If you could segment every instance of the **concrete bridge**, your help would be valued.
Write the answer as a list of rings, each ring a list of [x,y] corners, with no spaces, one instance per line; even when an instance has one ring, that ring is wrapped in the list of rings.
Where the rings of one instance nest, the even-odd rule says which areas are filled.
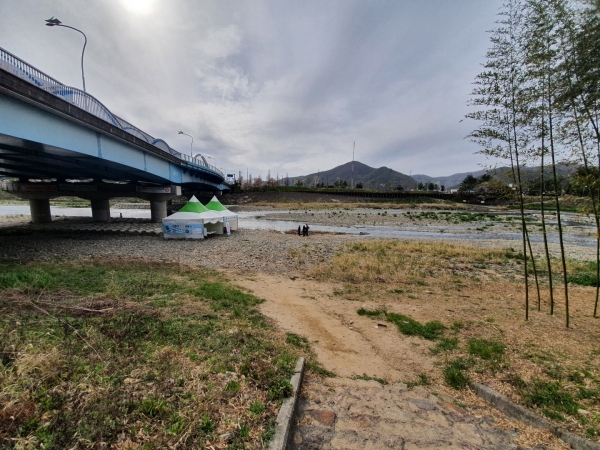
[[[114,114],[94,97],[78,89],[63,85],[0,47],[0,175],[15,180],[6,184],[6,190],[29,201],[33,223],[51,222],[50,199],[62,196],[75,196],[90,200],[94,221],[110,221],[109,199],[117,197],[139,197],[150,201],[152,220],[157,222],[167,215],[167,201],[182,193],[182,189],[201,195],[213,195],[229,190],[222,172],[217,168],[208,164],[205,158],[185,155],[171,148],[164,140],[155,138]]]

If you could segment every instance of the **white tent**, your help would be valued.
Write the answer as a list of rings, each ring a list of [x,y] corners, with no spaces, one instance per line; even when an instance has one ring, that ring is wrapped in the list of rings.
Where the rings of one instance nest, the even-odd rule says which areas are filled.
[[[218,214],[222,217],[225,223],[229,222],[231,231],[234,231],[238,229],[238,214],[234,213],[223,206],[214,195],[210,202],[206,204],[206,208],[211,211],[213,211]]]
[[[165,239],[202,239],[208,234],[223,234],[223,217],[215,212],[209,210],[200,203],[194,195],[187,204],[177,212],[163,219],[162,220],[162,228]]]

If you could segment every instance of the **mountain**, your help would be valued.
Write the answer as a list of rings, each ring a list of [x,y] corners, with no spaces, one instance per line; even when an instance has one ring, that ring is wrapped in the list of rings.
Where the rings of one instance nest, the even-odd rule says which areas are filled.
[[[355,186],[361,182],[364,188],[381,188],[382,184],[387,187],[390,182],[393,189],[400,184],[404,189],[415,188],[418,183],[413,178],[389,168],[385,167],[373,168],[358,161],[354,161],[341,165],[329,170],[298,177],[290,178],[290,184],[293,184],[297,180],[301,181],[305,186],[312,186],[321,183],[328,185],[333,185],[337,180],[346,181],[350,186],[352,178]]]
[[[303,176],[289,178],[290,185],[294,185],[296,180],[301,181],[304,186],[314,186],[321,183],[327,186],[333,185],[337,180],[346,181],[350,187],[352,177],[355,187],[359,182],[367,189],[379,189],[390,186],[394,188],[400,185],[406,190],[416,189],[419,183],[438,183],[448,189],[457,188],[468,175],[479,177],[487,173],[494,178],[507,183],[512,183],[512,173],[510,167],[501,167],[488,170],[484,169],[476,171],[457,173],[447,176],[434,177],[423,174],[408,176],[387,167],[374,168],[357,161],[343,164],[332,169]],[[523,181],[538,178],[540,167],[521,167],[521,174]],[[578,165],[559,164],[557,166],[557,176],[567,177],[576,171]],[[550,167],[546,166],[544,171],[546,178],[551,176]],[[352,164],[355,168],[352,174]]]
[[[411,175],[418,183],[430,183],[428,182],[438,183],[448,189],[457,188],[468,175],[478,178],[484,174],[489,174],[494,178],[507,183],[513,183],[512,171],[510,167],[499,167],[494,169],[474,171],[470,172],[458,173],[449,176],[433,177],[423,174]],[[521,167],[521,176],[523,181],[533,180],[539,178],[540,174],[540,166],[535,166],[531,167]],[[579,166],[572,164],[557,163],[556,167],[558,177],[567,177],[573,174]],[[544,171],[544,175],[548,178],[552,176],[551,166],[545,166]]]
[[[488,172],[487,170],[480,170],[471,172],[457,173],[452,175],[446,176],[434,177],[422,174],[411,175],[418,183],[438,183],[443,186],[447,189],[457,188],[465,178],[469,175],[471,175],[475,177],[479,177],[484,174]]]

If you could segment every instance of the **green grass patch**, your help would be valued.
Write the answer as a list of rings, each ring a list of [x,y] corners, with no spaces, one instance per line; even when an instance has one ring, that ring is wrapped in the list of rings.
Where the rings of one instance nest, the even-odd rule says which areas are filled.
[[[598,286],[597,271],[597,262],[571,262],[567,271],[567,282],[583,286],[591,286],[595,287]]]
[[[419,336],[429,340],[435,340],[441,336],[446,327],[440,321],[433,321],[422,324],[408,316],[396,313],[389,313],[384,310],[371,310],[360,308],[356,312],[362,316],[367,316],[373,318],[381,318],[395,324],[401,333],[412,336]]]
[[[373,318],[385,318],[387,313],[385,310],[370,310],[362,308],[359,308],[357,311],[358,315],[363,316],[365,316]]]
[[[441,338],[439,342],[435,346],[430,349],[430,351],[433,355],[437,355],[443,352],[446,352],[454,350],[458,348],[459,340],[456,338]]]
[[[309,344],[307,339],[294,333],[286,333],[286,342],[289,344],[299,348],[303,348],[307,349],[309,348]]]
[[[455,358],[447,363],[443,370],[444,374],[444,380],[448,386],[458,390],[465,389],[469,383],[469,376],[468,371],[474,363],[466,358]]]
[[[467,370],[471,367],[471,362],[462,358],[455,358],[446,365],[443,370],[444,379],[447,384],[454,389],[461,390],[467,387],[470,380]]]
[[[565,390],[560,382],[556,381],[533,380],[527,387],[523,393],[523,396],[528,406],[535,406],[550,411],[572,415],[578,415],[577,411],[580,407],[574,396],[569,392]]]
[[[419,336],[429,340],[434,340],[440,337],[445,327],[440,321],[433,321],[422,324],[415,320],[405,315],[394,313],[388,313],[385,318],[391,322],[396,324],[402,334],[414,336]]]
[[[505,350],[505,346],[497,342],[484,339],[470,339],[468,343],[468,350],[471,355],[475,355],[485,360],[497,360],[501,359],[503,355]]]
[[[185,432],[187,448],[203,447],[207,441],[218,441],[217,433],[231,432],[230,448],[263,448],[265,439],[270,438],[280,402],[293,391],[289,381],[299,355],[312,359],[307,340],[296,335],[283,336],[255,308],[262,300],[219,280],[219,274],[203,270],[143,262],[96,261],[92,262],[0,263],[0,388],[5,404],[15,405],[7,413],[16,419],[5,422],[0,415],[0,448],[14,448],[16,441],[36,442],[36,448],[57,449],[78,447],[83,442],[106,442],[110,448],[124,435],[142,449],[173,447]]]

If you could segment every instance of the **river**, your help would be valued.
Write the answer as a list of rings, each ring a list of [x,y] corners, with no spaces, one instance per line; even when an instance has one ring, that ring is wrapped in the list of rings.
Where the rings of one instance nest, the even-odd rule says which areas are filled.
[[[312,231],[317,231],[371,236],[385,238],[404,238],[426,240],[487,240],[491,239],[520,241],[522,237],[520,232],[482,232],[469,229],[463,225],[425,226],[352,226],[348,227],[319,225],[315,224],[310,226]],[[239,212],[240,222],[240,228],[260,230],[273,230],[282,232],[297,229],[298,225],[297,221],[274,220],[267,218],[271,214],[276,214],[282,211],[262,210],[249,212]],[[52,217],[91,217],[91,208],[87,207],[78,208],[72,207],[51,206]],[[150,218],[150,209],[117,209],[111,208],[111,217],[116,218]],[[565,244],[587,247],[594,247],[597,241],[591,236],[564,234],[564,240]],[[29,205],[0,205],[0,215],[30,215]],[[542,234],[531,233],[530,238],[532,242],[543,242]],[[550,243],[558,243],[558,234],[549,232],[548,239]],[[405,212],[403,209],[389,212],[400,213]]]

